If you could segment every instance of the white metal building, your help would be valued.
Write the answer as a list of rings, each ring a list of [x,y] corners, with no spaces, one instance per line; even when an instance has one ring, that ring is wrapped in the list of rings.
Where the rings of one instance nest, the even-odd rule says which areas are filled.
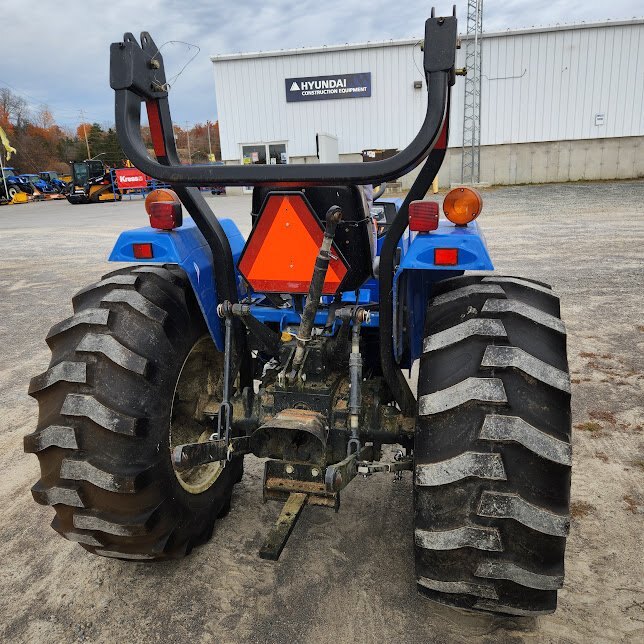
[[[490,183],[516,183],[644,176],[644,19],[551,27],[483,34],[482,58],[481,143],[481,180]],[[424,117],[426,102],[420,40],[414,39],[300,49],[212,56],[223,161],[234,163],[316,162],[316,132],[335,134],[341,159],[356,160],[363,149],[403,148],[411,141]],[[292,83],[317,77],[338,78],[348,74],[370,75],[370,97],[363,93],[350,98],[288,99]],[[463,108],[463,81],[458,77],[452,95],[449,159],[439,175],[442,184],[460,181]],[[457,66],[463,66],[463,48],[457,55]]]

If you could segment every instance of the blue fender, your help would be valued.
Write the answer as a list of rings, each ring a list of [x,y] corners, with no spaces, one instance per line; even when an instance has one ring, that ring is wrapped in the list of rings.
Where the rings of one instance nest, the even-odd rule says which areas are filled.
[[[437,229],[429,233],[416,234],[412,233],[408,247],[403,249],[403,257],[394,277],[394,310],[398,310],[398,302],[401,297],[405,299],[407,314],[405,329],[409,351],[406,363],[412,361],[421,355],[427,303],[431,296],[433,284],[437,281],[460,275],[465,271],[489,271],[494,269],[482,231],[476,221],[462,227],[458,227],[447,221],[441,220]],[[438,248],[458,248],[458,263],[450,266],[434,264],[434,250]],[[403,330],[399,321],[394,319],[394,349],[397,359],[405,361]]]
[[[458,227],[445,220],[441,220],[438,229],[429,233],[423,233],[414,235],[400,265],[399,270],[430,270],[437,271],[454,270],[458,271],[473,270],[493,270],[493,265],[489,255],[483,234],[476,221],[472,222],[467,226]],[[434,252],[435,248],[458,248],[458,264],[448,267],[434,264]]]
[[[147,227],[125,231],[120,234],[107,261],[143,264],[175,264],[181,267],[187,275],[191,284],[210,333],[217,347],[222,352],[224,348],[222,325],[216,311],[218,302],[211,249],[194,222],[190,217],[185,217],[183,225],[172,231],[162,231]],[[220,223],[229,240],[236,266],[246,240],[231,219],[221,219]],[[134,257],[133,244],[151,244],[153,257],[149,259],[141,259]]]

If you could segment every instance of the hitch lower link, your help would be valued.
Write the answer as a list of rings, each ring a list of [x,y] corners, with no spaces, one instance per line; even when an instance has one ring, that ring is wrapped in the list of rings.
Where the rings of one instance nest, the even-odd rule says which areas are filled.
[[[193,443],[176,446],[172,451],[172,461],[175,468],[179,470],[185,470],[203,464],[211,462],[228,462],[235,456],[239,456],[250,452],[250,443],[248,435],[232,439],[231,434],[233,419],[233,407],[230,399],[231,390],[232,334],[234,313],[241,314],[234,309],[241,306],[225,301],[217,306],[217,313],[225,322],[223,393],[217,416],[217,430],[210,435],[209,440],[202,443]]]
[[[172,458],[174,467],[178,470],[185,470],[208,463],[214,462],[229,461],[234,457],[246,454],[251,453],[250,444],[250,438],[246,436],[228,439],[211,439],[202,443],[192,443],[178,446],[173,449]]]

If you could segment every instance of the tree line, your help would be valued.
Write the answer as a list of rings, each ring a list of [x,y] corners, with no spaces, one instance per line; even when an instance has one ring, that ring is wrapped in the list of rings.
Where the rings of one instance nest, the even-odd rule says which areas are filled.
[[[0,125],[5,131],[12,145],[17,151],[7,164],[17,168],[24,173],[33,173],[44,170],[52,170],[64,173],[69,170],[69,161],[88,159],[85,137],[79,135],[80,126],[76,131],[63,127],[56,123],[50,110],[44,105],[35,110],[31,109],[25,99],[7,88],[0,88]],[[119,165],[123,163],[124,156],[113,128],[103,129],[99,123],[82,125],[87,134],[87,140],[90,144],[91,156],[97,156],[110,165]]]
[[[69,171],[69,162],[95,158],[102,160],[110,167],[123,167],[126,163],[126,158],[113,127],[105,127],[98,123],[81,123],[74,129],[58,125],[46,105],[41,106],[36,110],[32,110],[24,98],[7,88],[0,88],[0,125],[5,131],[12,145],[17,151],[5,165],[13,166],[23,173],[32,173],[49,170],[65,173]],[[206,123],[184,128],[175,126],[175,137],[180,157],[184,163],[206,163],[209,159],[210,150],[220,160],[219,132],[218,123]],[[147,146],[152,149],[149,128],[143,126],[142,134]],[[210,143],[208,139],[208,130],[210,134]]]

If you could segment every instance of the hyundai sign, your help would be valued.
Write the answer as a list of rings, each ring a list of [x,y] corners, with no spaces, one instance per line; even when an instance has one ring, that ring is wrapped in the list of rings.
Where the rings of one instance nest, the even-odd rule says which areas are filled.
[[[286,96],[287,102],[294,102],[335,99],[371,97],[371,72],[355,73],[312,77],[290,78],[285,80]]]

